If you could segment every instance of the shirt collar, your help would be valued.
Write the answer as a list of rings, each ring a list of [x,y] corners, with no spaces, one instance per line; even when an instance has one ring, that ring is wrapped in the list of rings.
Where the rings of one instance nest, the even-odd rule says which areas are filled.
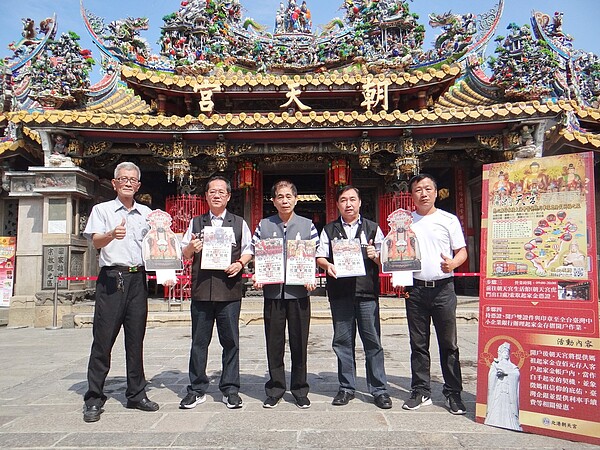
[[[219,220],[223,220],[223,222],[226,214],[226,211],[222,211],[224,212],[221,215],[217,216],[215,215],[211,212],[209,212],[211,221],[215,219]]]
[[[361,225],[362,221],[362,219],[361,215],[359,215],[357,221],[352,224],[348,223],[340,216],[340,220],[343,226],[347,226],[350,227],[358,225]]]
[[[123,209],[126,211],[128,211],[127,207],[122,203],[118,197],[117,196],[114,200],[115,204],[115,212],[121,209]],[[134,211],[138,212],[138,203],[134,200],[132,207],[130,211]]]

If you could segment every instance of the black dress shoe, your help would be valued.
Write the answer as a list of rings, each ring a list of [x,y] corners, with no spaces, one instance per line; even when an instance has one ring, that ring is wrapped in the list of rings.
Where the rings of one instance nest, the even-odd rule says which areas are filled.
[[[391,409],[392,407],[392,401],[388,393],[384,393],[376,396],[374,401],[376,406],[382,409]]]
[[[147,398],[145,398],[140,401],[136,402],[128,400],[126,407],[130,409],[136,409],[149,412],[154,412],[159,410],[159,405],[155,402],[152,401]]]
[[[334,398],[332,402],[332,405],[337,406],[344,406],[348,404],[350,400],[354,399],[355,397],[354,393],[349,392],[340,390],[336,396]]]
[[[85,405],[84,409],[83,418],[84,422],[85,422],[89,423],[98,421],[103,410],[102,408],[96,405]]]

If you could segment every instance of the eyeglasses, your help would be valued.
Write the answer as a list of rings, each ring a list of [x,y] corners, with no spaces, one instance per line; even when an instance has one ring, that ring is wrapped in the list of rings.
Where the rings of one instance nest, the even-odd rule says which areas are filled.
[[[128,177],[122,176],[124,177],[120,177],[116,178],[116,182],[117,181],[121,184],[127,184],[128,182],[132,184],[133,185],[137,185],[140,181],[139,179],[132,177]]]
[[[228,192],[224,190],[209,190],[207,193],[209,196],[214,197],[218,195],[224,197],[228,195]]]

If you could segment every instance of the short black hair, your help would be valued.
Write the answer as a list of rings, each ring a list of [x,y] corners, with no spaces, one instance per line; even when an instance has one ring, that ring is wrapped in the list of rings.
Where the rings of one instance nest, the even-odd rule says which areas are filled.
[[[361,195],[359,189],[351,185],[347,185],[340,188],[337,193],[336,202],[339,201],[340,196],[346,192],[350,190],[354,190],[355,191],[357,195],[359,200],[361,199]]]
[[[412,192],[413,185],[425,179],[430,179],[433,183],[435,189],[437,190],[437,183],[434,177],[433,176],[426,173],[420,173],[418,174],[413,176],[409,181],[409,192]]]
[[[230,195],[232,191],[231,182],[226,178],[222,176],[218,175],[212,177],[207,181],[205,189],[205,192],[208,192],[210,183],[214,181],[218,181],[219,180],[225,182],[227,187],[227,191]]]
[[[288,187],[291,189],[292,193],[296,198],[298,194],[296,186],[295,185],[291,180],[286,179],[283,179],[276,181],[273,185],[271,189],[271,198],[274,199],[276,195],[277,191],[280,187]]]

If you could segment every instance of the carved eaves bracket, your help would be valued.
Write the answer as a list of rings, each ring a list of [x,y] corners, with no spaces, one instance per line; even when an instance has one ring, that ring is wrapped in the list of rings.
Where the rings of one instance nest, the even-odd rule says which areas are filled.
[[[359,141],[342,141],[334,142],[333,145],[343,153],[354,155],[358,155],[360,168],[366,169],[370,167],[372,162],[372,158],[376,153],[385,152],[402,157],[413,157],[417,158],[431,152],[437,142],[436,138],[422,139],[413,139],[411,132],[407,130],[399,140],[389,141],[372,141],[365,131]]]
[[[87,142],[83,143],[83,151],[82,158],[93,157],[97,157],[107,153],[113,147],[113,142],[101,141],[99,142]]]
[[[183,159],[189,159],[204,155],[211,157],[215,162],[216,167],[218,171],[224,171],[228,165],[228,158],[233,157],[238,157],[250,152],[254,147],[254,145],[245,143],[239,144],[231,144],[220,134],[214,145],[202,145],[188,144],[179,137],[176,136],[172,143],[157,143],[149,142],[146,144],[153,156],[166,160]]]
[[[476,135],[475,138],[479,145],[486,149],[498,152],[502,152],[513,149],[519,146],[521,142],[521,137],[519,133],[511,132],[510,133],[493,135]]]

